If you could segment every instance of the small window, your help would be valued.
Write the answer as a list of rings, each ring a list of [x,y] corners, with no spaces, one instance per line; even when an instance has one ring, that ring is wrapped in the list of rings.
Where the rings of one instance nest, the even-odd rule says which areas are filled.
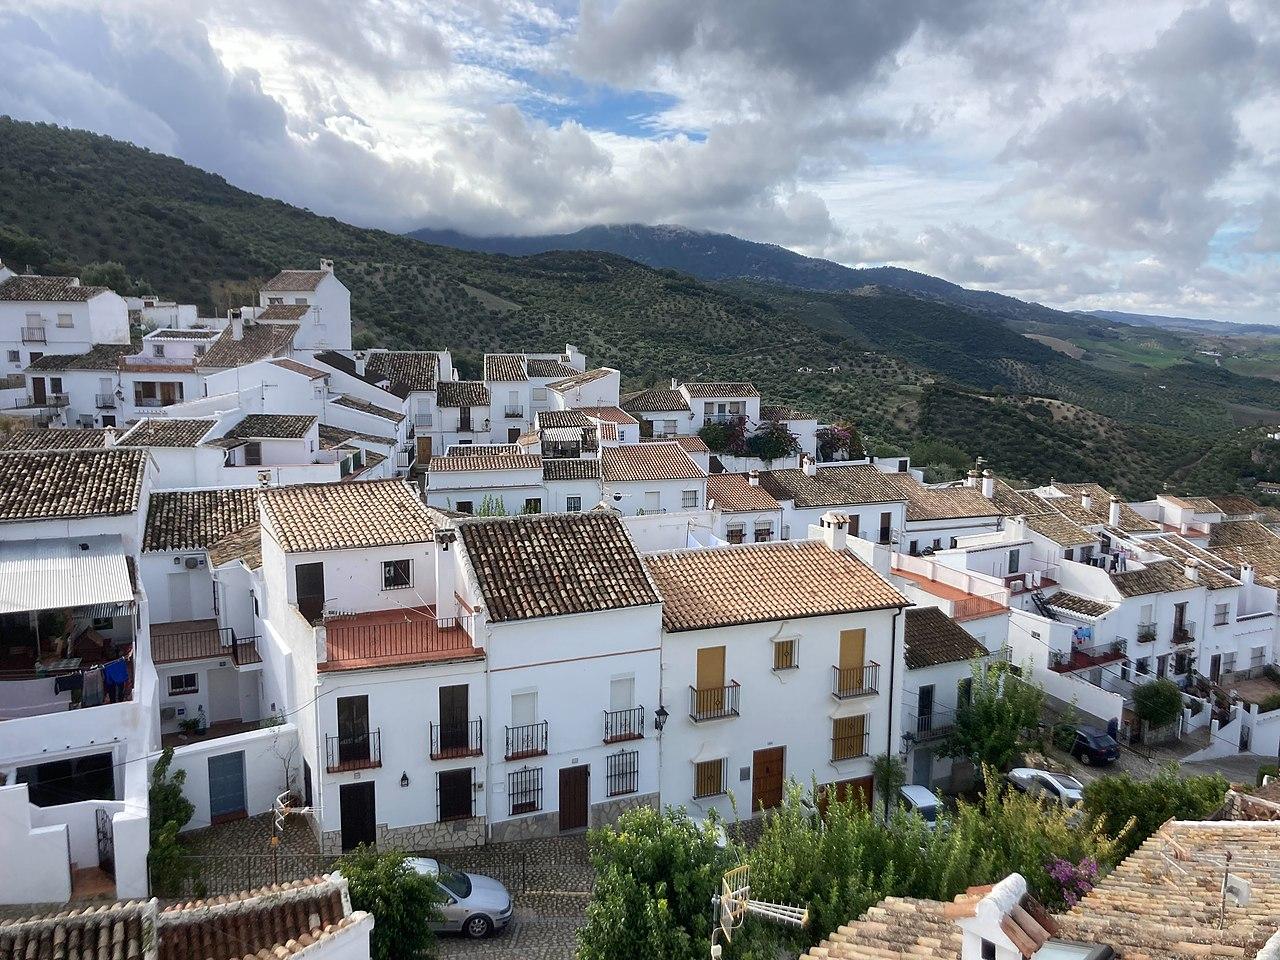
[[[1140,675],[1148,675],[1150,672],[1150,657],[1141,657],[1136,662],[1136,672]]]
[[[982,938],[981,945],[981,960],[996,960],[996,948],[994,943]]]
[[[1007,574],[1012,575],[1019,573],[1020,563],[1020,551],[1017,549],[1010,549],[1008,556],[1008,567]]]
[[[729,524],[726,530],[726,539],[731,544],[741,544],[745,542],[745,524]]]
[[[535,401],[545,401],[547,398],[547,388],[543,387],[534,387],[532,390],[532,399]]]
[[[644,495],[644,510],[647,512],[658,512],[661,508],[661,495],[660,491],[646,491]]]
[[[754,527],[754,542],[760,543],[773,541],[773,531],[772,524],[758,524]]]
[[[623,751],[606,756],[606,795],[612,797],[638,792],[639,758],[639,750]]]
[[[97,631],[110,630],[114,628],[114,617],[94,617],[92,623],[92,629]]]
[[[244,444],[244,462],[246,466],[260,466],[262,463],[262,452],[261,443],[257,441],[251,441]]]
[[[153,346],[153,354],[155,357],[162,358],[165,356],[165,345],[160,343],[155,343]]]
[[[283,305],[284,301],[284,297],[274,296],[268,298],[268,305]]]
[[[195,694],[199,691],[198,674],[194,673],[174,674],[169,677],[168,690],[170,696]]]
[[[1074,560],[1074,550],[1071,548],[1067,548],[1064,552],[1064,560],[1070,561]]]
[[[474,514],[474,506],[473,501],[467,500],[462,500],[457,502],[456,507],[457,512],[467,514]]]
[[[525,768],[508,773],[508,790],[510,802],[510,814],[514,816],[538,811],[542,809],[542,768]]]
[[[696,490],[686,490],[682,492],[682,507],[686,509],[693,509],[698,507],[698,491]]]
[[[695,763],[695,781],[694,798],[701,798],[710,797],[724,794],[726,789],[724,778],[724,759],[717,759]]]
[[[73,315],[68,313],[59,313],[57,316],[57,327],[68,328],[75,326],[74,325]]]
[[[7,353],[9,362],[14,363],[21,363],[21,355],[19,350],[9,350]]]
[[[542,512],[542,503],[541,498],[534,497],[532,498],[526,498],[523,509],[523,513],[527,515],[538,514]]]
[[[202,345],[196,345],[194,348],[194,355],[198,357],[204,356],[206,352],[206,346]]]
[[[580,512],[582,508],[581,500],[581,496],[568,496],[566,499],[566,512]]]
[[[780,639],[773,642],[773,671],[794,669],[798,667],[796,652],[796,642],[795,638]]]
[[[1214,619],[1214,625],[1224,625],[1228,623],[1229,615],[1229,607],[1227,603],[1215,604]]]
[[[942,538],[934,538],[932,546],[935,551],[940,550],[942,546]]]
[[[383,575],[383,590],[408,588],[412,585],[412,562],[409,558],[389,561],[384,561],[382,565]]]
[[[299,297],[294,299],[295,305],[306,305],[309,303],[305,297]]]

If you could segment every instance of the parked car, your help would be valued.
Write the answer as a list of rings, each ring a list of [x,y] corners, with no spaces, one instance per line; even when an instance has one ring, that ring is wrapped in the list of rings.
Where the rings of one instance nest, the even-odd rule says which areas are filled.
[[[1077,726],[1073,743],[1069,751],[1074,758],[1087,765],[1107,765],[1119,759],[1120,750],[1118,742],[1102,728],[1087,726]]]
[[[905,785],[900,787],[898,800],[900,807],[909,813],[918,814],[925,822],[929,829],[934,829],[937,823],[938,815],[944,808],[943,803],[932,791],[921,785]]]
[[[436,930],[461,932],[472,938],[479,939],[504,928],[510,921],[513,913],[511,896],[502,884],[486,876],[458,871],[431,858],[409,858],[408,863],[418,873],[436,880],[446,897],[441,909],[443,920],[432,925]]]
[[[1083,802],[1083,792],[1084,786],[1079,780],[1067,775],[1034,768],[1020,768],[1011,769],[1006,775],[1007,781],[1016,789],[1034,797],[1043,798],[1066,807],[1074,807]]]

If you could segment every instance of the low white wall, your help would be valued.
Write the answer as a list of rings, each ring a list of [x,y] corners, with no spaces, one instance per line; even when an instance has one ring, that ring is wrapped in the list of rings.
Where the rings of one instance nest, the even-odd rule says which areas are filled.
[[[270,811],[277,795],[292,786],[298,787],[302,758],[298,748],[297,728],[292,722],[271,727],[175,748],[173,770],[186,770],[184,794],[196,810],[186,829],[196,829],[210,825],[208,762],[209,758],[244,751],[246,805],[250,816]],[[290,777],[285,779],[285,761],[289,763]]]
[[[32,826],[55,826],[64,823],[67,829],[68,845],[71,862],[79,869],[99,866],[96,826],[96,810],[103,809],[113,816],[125,810],[126,806],[123,801],[103,800],[90,800],[47,807],[32,806],[29,811]]]
[[[150,833],[149,818],[147,814],[133,809],[127,809],[115,814],[112,819],[113,828],[116,883],[116,898],[122,900],[145,898],[149,896],[148,858]]]
[[[25,783],[0,788],[0,904],[59,903],[67,901],[71,894],[67,828],[62,825],[32,827],[29,812],[31,808]]]

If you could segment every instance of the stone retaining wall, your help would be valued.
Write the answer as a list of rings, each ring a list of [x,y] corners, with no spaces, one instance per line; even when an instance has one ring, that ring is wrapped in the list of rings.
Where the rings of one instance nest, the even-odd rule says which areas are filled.
[[[450,850],[478,846],[485,843],[485,818],[477,817],[447,822],[419,824],[392,828],[384,824],[376,824],[376,847],[381,850],[396,850],[409,852],[423,850]],[[335,856],[341,853],[342,842],[341,831],[329,831],[322,834],[320,840],[322,853]]]

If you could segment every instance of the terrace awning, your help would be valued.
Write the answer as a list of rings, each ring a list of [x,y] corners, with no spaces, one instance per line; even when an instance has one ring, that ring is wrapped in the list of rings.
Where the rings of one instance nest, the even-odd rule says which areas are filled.
[[[87,608],[86,616],[110,616],[133,611],[134,589],[126,557],[126,550],[119,536],[95,536],[54,540],[7,541],[0,543],[0,614],[59,609]]]

